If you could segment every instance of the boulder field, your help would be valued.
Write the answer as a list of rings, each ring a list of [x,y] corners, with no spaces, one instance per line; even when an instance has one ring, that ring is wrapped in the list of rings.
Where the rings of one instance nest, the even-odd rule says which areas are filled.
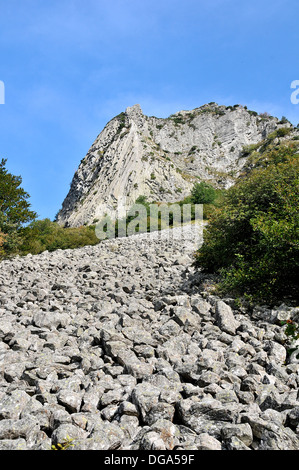
[[[48,450],[59,444],[77,450],[299,450],[299,402],[298,398],[299,364],[296,353],[290,354],[287,347],[287,337],[280,321],[299,318],[299,309],[282,304],[276,308],[264,306],[249,307],[231,298],[220,298],[211,292],[211,277],[205,276],[192,266],[194,251],[194,227],[190,227],[103,241],[99,245],[4,260],[0,265],[0,450]]]

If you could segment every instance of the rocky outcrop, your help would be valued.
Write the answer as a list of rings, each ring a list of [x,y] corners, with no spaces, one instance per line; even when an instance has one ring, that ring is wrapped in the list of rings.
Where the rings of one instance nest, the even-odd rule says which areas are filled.
[[[218,186],[227,187],[231,185],[244,166],[247,157],[243,152],[245,146],[257,143],[279,127],[287,124],[279,123],[278,119],[268,116],[260,116],[242,106],[226,107],[211,103],[190,111],[181,111],[165,119],[147,116],[143,114],[139,105],[130,107],[110,121],[96,139],[74,175],[69,192],[57,216],[57,222],[62,225],[77,226],[84,224],[91,224],[106,214],[113,215],[121,199],[126,199],[123,203],[130,207],[140,195],[147,196],[149,200],[171,202],[181,200],[189,194],[194,182],[201,180],[207,180]]]
[[[299,309],[283,305],[278,308],[257,307],[252,310],[228,298],[220,299],[210,293],[209,280],[193,270],[192,261],[196,226],[185,226],[184,228],[105,241],[96,246],[16,258],[0,263],[0,450],[47,450],[59,444],[75,450],[284,450],[299,450],[298,353],[288,356],[285,329],[279,321],[290,319],[298,322]]]

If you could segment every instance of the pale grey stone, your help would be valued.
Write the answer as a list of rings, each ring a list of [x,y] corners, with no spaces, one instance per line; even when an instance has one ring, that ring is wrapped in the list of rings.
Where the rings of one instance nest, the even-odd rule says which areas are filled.
[[[30,397],[25,391],[21,390],[15,390],[8,395],[3,397],[0,401],[0,419],[18,419],[22,411],[23,411],[30,399]]]
[[[153,406],[147,414],[144,419],[144,422],[150,426],[151,426],[159,420],[164,419],[162,420],[167,420],[172,421],[174,417],[175,412],[175,408],[171,405],[167,403],[157,403],[159,404]]]
[[[119,406],[118,409],[118,413],[121,415],[125,415],[138,417],[139,416],[139,412],[136,406],[132,403],[127,401],[123,401]]]
[[[284,346],[273,341],[267,341],[265,345],[265,349],[270,357],[272,359],[278,364],[284,364],[286,360],[287,352]]]
[[[225,447],[226,449],[231,451],[234,450],[238,451],[247,450],[252,450],[250,447],[246,446],[242,440],[236,436],[231,436],[231,437],[227,439],[225,443]]]
[[[197,441],[197,449],[200,450],[220,451],[222,448],[221,442],[214,437],[210,435],[207,433],[203,433],[199,435],[199,439]]]
[[[18,451],[18,450],[22,451],[27,450],[27,447],[26,440],[22,438],[18,439],[9,440],[3,439],[5,440],[0,440],[0,450],[3,451]]]
[[[291,429],[287,428],[279,429],[275,430],[265,429],[261,436],[261,440],[259,446],[259,450],[287,450],[289,451],[294,450],[298,450],[299,446],[299,441],[298,437]]]
[[[157,405],[159,401],[159,397],[161,392],[159,388],[148,383],[142,383],[136,385],[132,392],[132,401],[137,407],[140,413],[143,420],[145,420],[148,413],[149,413],[153,406]]]
[[[158,451],[162,451],[167,449],[165,443],[158,432],[150,431],[145,434],[141,440],[140,445],[140,449],[149,451],[150,450]]]
[[[235,413],[231,411],[228,407],[224,407],[219,401],[212,398],[207,398],[200,401],[194,401],[190,398],[185,400],[181,400],[178,404],[177,410],[183,424],[191,428],[198,434],[208,433],[217,439],[219,439],[221,435],[221,430],[225,423],[233,421]]]
[[[28,417],[21,419],[17,420],[13,419],[5,419],[0,421],[0,440],[15,439],[22,438],[26,438],[30,431],[38,425],[37,420],[32,417]]]
[[[249,424],[247,423],[245,424],[227,424],[222,428],[221,435],[224,440],[227,441],[234,437],[236,437],[244,443],[248,447],[252,444],[253,440],[253,435],[252,430]]]
[[[112,450],[116,449],[120,447],[125,438],[125,435],[122,429],[115,423],[104,422],[102,426],[93,431],[90,436],[94,441],[98,443],[99,447],[101,446],[103,450]]]
[[[120,388],[115,390],[110,390],[103,394],[100,399],[100,405],[104,407],[111,404],[116,404],[122,401],[124,394],[122,389]]]
[[[75,440],[80,439],[87,438],[88,434],[80,428],[72,424],[61,424],[60,426],[56,428],[52,434],[51,438],[52,444],[53,445],[57,446],[59,444],[63,444],[63,443],[68,441],[72,441],[72,444],[74,444]]]
[[[215,314],[217,323],[220,328],[226,333],[234,335],[236,332],[236,330],[240,324],[239,323],[235,318],[232,310],[231,307],[220,300],[216,304],[216,309]]]
[[[80,393],[77,393],[72,391],[68,389],[64,389],[60,390],[57,396],[58,403],[59,403],[66,407],[67,410],[72,413],[78,412],[80,409],[82,401],[82,397]]]

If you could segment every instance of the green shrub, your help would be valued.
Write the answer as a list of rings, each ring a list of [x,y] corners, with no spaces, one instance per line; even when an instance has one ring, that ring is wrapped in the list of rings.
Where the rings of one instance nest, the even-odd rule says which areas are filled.
[[[279,128],[281,129],[277,129],[276,134],[277,132],[277,137],[283,137],[289,134],[290,134],[291,130],[291,128]]]
[[[287,158],[286,151],[272,150],[272,160],[267,166],[254,169],[249,175],[227,191],[223,207],[212,218],[205,231],[204,242],[196,256],[196,265],[206,271],[219,273],[222,279],[219,285],[219,291],[237,293],[264,300],[271,301],[286,295],[298,297],[299,261],[299,219],[298,214],[299,192],[299,168],[298,155],[294,155],[291,147]]]
[[[191,154],[195,152],[196,152],[197,148],[197,146],[192,146],[188,154],[190,155]]]
[[[49,219],[44,219],[35,221],[20,231],[21,243],[19,249],[19,253],[25,255],[29,253],[34,254],[38,254],[46,250],[50,251],[54,251],[57,249],[71,249],[81,247],[88,245],[96,245],[99,241],[95,234],[94,226],[83,226],[75,228],[65,228],[54,222]]]
[[[57,443],[57,445],[53,445],[51,446],[51,450],[57,451],[61,451],[71,449],[69,448],[74,447],[74,443],[73,445],[74,440],[68,436],[60,443]]]
[[[192,190],[191,197],[193,203],[196,204],[212,204],[214,201],[216,197],[216,192],[213,186],[205,182],[201,182],[195,184]]]
[[[20,176],[11,175],[6,168],[6,159],[2,159],[0,163],[0,249],[0,257],[16,253],[20,242],[19,231],[23,225],[30,222],[36,218],[37,214],[30,210],[29,195],[21,186],[22,180]]]
[[[117,117],[119,124],[118,131],[117,129],[116,135],[119,135],[121,132],[126,126],[126,116],[124,112],[121,112]]]
[[[252,144],[243,146],[242,152],[243,156],[245,156],[249,155],[256,150],[257,150],[260,145],[260,143],[256,144]]]
[[[184,124],[185,122],[184,118],[183,116],[179,114],[180,115],[175,116],[171,116],[171,118],[176,126],[180,124]]]
[[[290,121],[284,116],[283,115],[279,123],[283,124],[288,123],[290,123]]]

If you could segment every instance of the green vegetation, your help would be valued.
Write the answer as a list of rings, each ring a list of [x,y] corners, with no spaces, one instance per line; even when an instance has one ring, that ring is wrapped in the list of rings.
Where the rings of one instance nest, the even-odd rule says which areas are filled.
[[[170,120],[171,118],[176,126],[180,124],[184,124],[185,123],[185,119],[184,118],[181,114],[176,114],[178,115],[174,115],[170,116]]]
[[[37,220],[37,214],[30,210],[29,195],[21,186],[22,180],[20,176],[15,176],[8,172],[5,166],[7,161],[3,158],[0,164],[0,259],[18,255],[37,254],[46,250],[51,251],[59,249],[75,248],[98,243],[99,241],[95,235],[94,226],[73,228],[64,228],[49,219]]]
[[[298,297],[299,261],[299,219],[298,214],[299,192],[299,174],[298,145],[292,144],[273,147],[269,144],[264,154],[257,153],[251,165],[236,184],[227,191],[223,205],[212,217],[205,231],[204,243],[197,253],[195,264],[204,271],[218,273],[221,279],[217,292],[242,295],[248,298],[272,302],[284,296]]]
[[[68,436],[67,436],[65,440],[60,443],[57,443],[57,445],[52,445],[50,450],[59,451],[67,450],[74,446],[73,441],[74,443],[74,439],[73,439]]]
[[[287,337],[287,338],[284,343],[287,351],[288,356],[292,356],[290,355],[299,348],[295,347],[294,349],[294,344],[299,338],[299,327],[298,323],[290,319],[285,321],[281,321],[281,326],[285,326],[286,325],[285,331],[284,332]],[[299,358],[297,354],[297,359]]]
[[[288,142],[284,145],[280,144],[276,145],[273,145],[273,139],[271,133],[268,140],[262,142],[262,145],[258,144],[254,146],[249,154],[247,161],[243,169],[242,177],[247,176],[253,169],[264,168],[271,164],[276,164],[280,163],[287,162],[291,154],[295,157],[298,150],[298,146],[297,142]]]
[[[283,115],[279,123],[283,124],[288,123],[290,123],[290,121],[284,116]]]
[[[192,146],[188,153],[188,155],[190,155],[196,152],[197,150],[197,146]]]
[[[255,144],[248,145],[243,147],[243,150],[241,156],[242,157],[246,156],[247,157],[256,151],[259,151],[261,155],[268,149],[272,149],[273,141],[277,138],[285,137],[291,133],[291,128],[285,127],[282,128],[280,128],[273,132],[268,135],[266,139],[262,141]]]
[[[191,195],[177,202],[174,209],[173,203],[164,203],[155,201],[149,202],[146,196],[139,196],[127,214],[127,218],[115,222],[108,218],[106,220],[103,231],[107,233],[107,237],[116,237],[128,235],[128,230],[130,230],[130,234],[133,226],[133,233],[149,232],[152,228],[151,221],[151,207],[156,207],[158,219],[156,229],[159,230],[166,228],[175,226],[175,222],[179,223],[183,223],[184,205],[190,205],[190,221],[194,221],[196,216],[195,205],[201,203]],[[207,188],[205,194],[206,198],[210,190],[213,189],[213,201],[208,204],[204,204],[203,213],[203,218],[209,218],[217,209],[222,204],[224,190],[214,190],[211,185],[201,185]],[[146,220],[138,221],[140,205],[144,206],[146,213]],[[182,188],[177,188],[177,193],[182,192]],[[176,219],[174,216],[174,211],[176,211]],[[164,210],[164,217],[161,216]],[[197,184],[193,187],[197,189]],[[125,235],[123,232],[125,228]]]
[[[167,118],[173,121],[176,126],[183,124],[187,124],[195,130],[196,128],[192,122],[193,119],[198,116],[204,114],[211,114],[216,116],[220,116],[225,115],[225,108],[217,105],[216,103],[212,102],[207,105],[197,108],[191,112],[185,112],[183,116],[181,113],[171,115]]]
[[[214,112],[216,115],[221,116],[225,115],[225,111],[221,109],[215,109]]]
[[[216,195],[216,191],[213,186],[205,182],[201,182],[195,184],[192,190],[191,197],[191,201],[195,204],[211,204],[215,201]]]
[[[248,113],[253,116],[258,116],[258,113],[256,111],[248,110]]]
[[[117,116],[118,122],[119,120],[119,125],[118,129],[116,133],[116,135],[119,135],[126,126],[126,114],[123,112]]]
[[[99,241],[95,234],[95,226],[83,226],[75,228],[65,228],[54,222],[53,223],[50,219],[36,220],[24,228],[19,233],[21,241],[18,251],[19,254],[25,255],[29,253],[34,254],[38,254],[46,250],[51,252],[60,249],[69,249],[82,247],[88,245],[94,245],[100,242]]]
[[[28,210],[29,205],[26,201],[29,195],[21,190],[17,193],[22,204],[20,206],[24,212],[13,211],[11,206],[11,212],[5,210],[4,200],[8,206],[13,202],[13,194],[12,190],[5,196],[7,190],[10,186],[5,187],[5,177],[1,178],[2,209],[0,216],[1,223],[0,244],[1,250],[0,254],[2,258],[16,255],[39,254],[46,250],[52,252],[58,249],[72,249],[82,247],[88,245],[95,245],[101,242],[95,234],[95,226],[100,220],[94,219],[92,225],[72,228],[70,227],[63,227],[47,218],[40,220],[36,220],[36,214]],[[119,229],[119,224],[126,229],[126,235],[131,224],[133,231],[138,232],[150,231],[151,227],[151,221],[150,204],[145,196],[140,196],[130,210],[125,220],[113,222],[109,220],[104,231],[112,230],[112,234],[116,236],[123,236]],[[163,208],[170,212],[165,218],[161,217],[162,202],[153,202],[157,205],[158,217],[157,230],[173,226],[174,220],[174,215],[171,203],[163,203]],[[191,204],[191,220],[195,219],[195,204],[199,202],[190,196],[178,203],[181,217],[179,221],[183,222],[183,208],[185,204]],[[138,209],[137,204],[143,205],[146,210],[146,221],[138,223]],[[4,222],[10,213],[15,215],[13,232],[7,230],[8,224]],[[15,181],[17,188],[22,180],[8,175],[8,181]],[[211,197],[205,201],[211,201],[205,206],[208,208],[214,207]],[[211,188],[208,184],[204,192],[206,198]],[[17,212],[19,216],[17,224],[16,222],[16,216]],[[194,191],[194,196],[198,196],[199,192]],[[178,192],[182,192],[182,188],[178,188]],[[3,163],[2,168],[6,176]],[[22,224],[21,222],[27,222],[27,225]],[[200,187],[205,185],[199,184]],[[165,189],[160,188],[161,191]]]
[[[285,320],[287,321],[282,321],[281,323],[282,327],[283,325],[287,325],[285,332],[286,336],[290,337],[293,340],[298,340],[299,338],[299,327],[297,323],[292,320]]]
[[[0,163],[0,256],[8,255],[17,251],[20,243],[19,231],[23,225],[30,222],[36,218],[37,214],[30,210],[29,195],[21,186],[22,180],[21,176],[15,176],[8,172],[5,166],[7,159],[2,159]]]

